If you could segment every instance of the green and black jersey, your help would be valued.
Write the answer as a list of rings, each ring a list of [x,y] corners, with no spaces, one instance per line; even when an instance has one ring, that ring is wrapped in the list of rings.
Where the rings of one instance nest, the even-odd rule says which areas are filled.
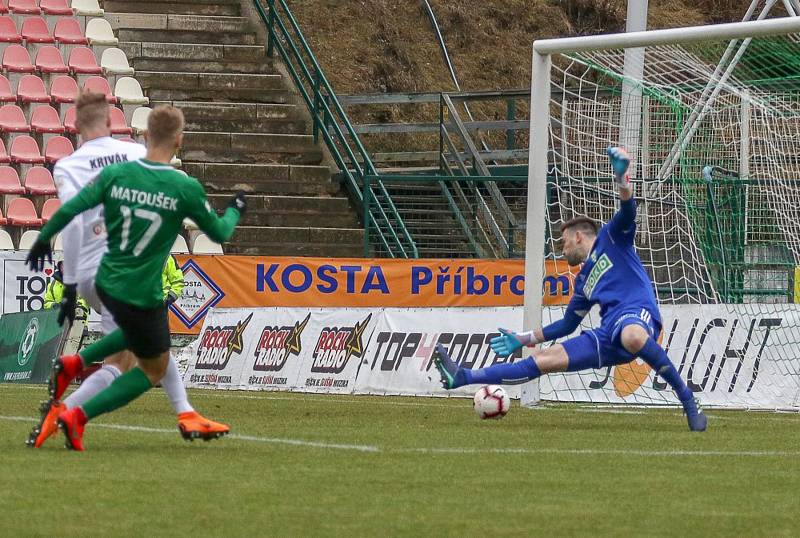
[[[223,217],[219,218],[209,204],[204,189],[196,179],[184,175],[168,165],[142,160],[107,166],[99,176],[59,209],[41,231],[40,240],[48,241],[62,229],[78,214],[100,204],[104,204],[104,215],[107,232],[107,251],[103,257],[95,281],[108,295],[122,302],[145,309],[158,307],[163,304],[162,271],[173,244],[183,225],[184,218],[191,218],[213,241],[222,242],[228,240],[232,234],[240,216],[236,209],[228,208]]]

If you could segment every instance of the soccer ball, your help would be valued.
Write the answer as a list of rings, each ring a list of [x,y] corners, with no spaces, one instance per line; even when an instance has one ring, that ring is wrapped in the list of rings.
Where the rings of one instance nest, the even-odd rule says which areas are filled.
[[[480,388],[474,395],[474,409],[477,415],[482,419],[499,419],[505,416],[508,412],[510,408],[510,399],[505,391],[501,386],[495,385],[487,385]]]

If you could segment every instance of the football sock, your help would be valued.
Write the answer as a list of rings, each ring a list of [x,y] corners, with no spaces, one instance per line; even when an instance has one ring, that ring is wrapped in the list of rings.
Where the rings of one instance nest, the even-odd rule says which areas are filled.
[[[128,345],[126,340],[121,330],[117,329],[90,345],[83,349],[79,354],[85,366],[104,360],[107,357],[127,349]]]
[[[83,381],[78,388],[69,395],[64,401],[64,403],[68,409],[81,406],[103,390],[112,384],[115,379],[121,375],[120,369],[113,365],[108,364],[103,366]]]
[[[540,377],[541,373],[533,357],[530,357],[524,360],[508,364],[504,363],[495,365],[477,370],[473,370],[461,368],[460,371],[464,373],[465,384],[516,384],[525,382]]]
[[[134,367],[129,371],[115,379],[111,385],[81,406],[88,419],[110,412],[127,404],[152,388],[152,384],[144,372],[138,367]]]
[[[681,402],[687,414],[694,414],[698,413],[692,392],[681,378],[677,370],[661,346],[651,337],[650,337],[643,348],[639,351],[638,356],[642,358],[651,368],[667,382],[674,391]]]
[[[176,414],[194,411],[193,407],[189,403],[187,393],[175,359],[171,356],[169,360],[166,372],[164,376],[161,380],[161,384],[168,396]]]

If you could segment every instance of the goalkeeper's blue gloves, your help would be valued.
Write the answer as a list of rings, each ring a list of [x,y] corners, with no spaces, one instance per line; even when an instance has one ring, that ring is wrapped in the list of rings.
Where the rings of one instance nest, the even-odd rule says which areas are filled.
[[[500,356],[509,356],[521,347],[538,343],[533,336],[533,332],[520,333],[516,333],[503,328],[499,328],[501,335],[490,339],[490,346],[495,353]]]
[[[621,187],[630,188],[630,179],[628,174],[628,170],[630,163],[630,157],[625,149],[620,147],[608,147],[607,152],[613,169],[614,181]]]

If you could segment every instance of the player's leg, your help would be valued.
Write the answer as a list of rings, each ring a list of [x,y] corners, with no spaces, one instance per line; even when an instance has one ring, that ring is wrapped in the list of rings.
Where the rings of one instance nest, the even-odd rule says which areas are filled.
[[[680,401],[686,414],[690,429],[694,431],[705,431],[707,424],[706,416],[698,408],[692,392],[680,376],[677,370],[663,349],[639,321],[635,318],[624,321],[620,333],[620,343],[630,354],[641,358],[659,375],[669,384]]]

